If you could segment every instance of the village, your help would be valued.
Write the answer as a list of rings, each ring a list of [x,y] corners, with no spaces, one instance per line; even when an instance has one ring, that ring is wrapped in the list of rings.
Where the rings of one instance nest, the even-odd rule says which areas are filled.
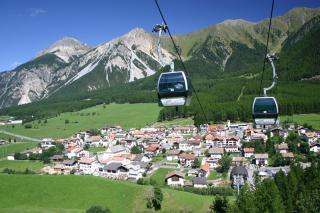
[[[267,132],[262,129],[255,128],[249,123],[233,123],[227,122],[226,124],[212,125],[203,125],[198,128],[192,125],[186,126],[162,127],[147,127],[139,129],[130,129],[126,130],[118,126],[107,127],[102,129],[79,132],[67,139],[59,139],[43,138],[38,147],[7,156],[7,160],[16,160],[35,159],[43,153],[49,153],[45,166],[40,173],[54,175],[92,175],[117,180],[136,182],[140,182],[156,173],[159,169],[167,169],[162,181],[165,185],[175,187],[184,187],[205,188],[213,186],[221,186],[230,185],[234,188],[238,188],[247,183],[254,184],[256,178],[272,178],[280,169],[286,173],[290,170],[290,162],[299,162],[303,167],[308,166],[311,156],[317,157],[320,150],[320,131],[315,131],[299,125],[287,124],[283,127],[274,128]],[[53,151],[59,146],[60,153]],[[5,144],[6,140],[0,143]]]

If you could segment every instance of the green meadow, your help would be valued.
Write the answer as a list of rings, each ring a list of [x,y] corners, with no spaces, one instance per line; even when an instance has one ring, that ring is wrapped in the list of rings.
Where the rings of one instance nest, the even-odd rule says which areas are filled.
[[[7,160],[0,160],[0,172],[1,172],[6,168],[22,172],[28,169],[32,171],[37,173],[40,172],[41,168],[43,168],[44,164],[40,161],[22,160],[13,160],[15,161]]]
[[[41,139],[45,137],[58,138],[66,138],[79,131],[88,130],[94,128],[100,128],[112,125],[119,125],[125,128],[142,127],[153,124],[157,121],[158,115],[161,108],[156,104],[152,103],[145,103],[141,104],[119,104],[99,105],[75,112],[71,112],[63,113],[56,117],[45,120],[38,120],[31,122],[32,128],[25,128],[26,124],[22,125],[17,125],[13,128],[10,126],[1,126],[0,129],[17,134]]]
[[[305,124],[306,123],[310,125],[312,125],[312,127],[316,129],[320,129],[320,114],[295,114],[297,115],[287,116],[281,116],[281,122],[285,122],[286,121],[290,123],[297,123],[301,125]]]
[[[22,143],[16,143],[5,145],[1,145],[0,148],[0,159],[5,157],[10,154],[15,154],[13,153],[19,152],[36,147],[37,147],[38,144],[34,142],[24,142]]]
[[[52,212],[56,213],[61,212],[83,212],[91,206],[98,205],[110,208],[113,213],[134,212],[153,212],[146,208],[146,201],[147,196],[150,192],[151,186],[143,186],[126,182],[114,181],[92,176],[71,176],[25,175],[0,175],[0,182],[6,184],[0,184],[0,192],[7,192],[5,193],[0,193],[0,212],[13,212],[17,213],[32,212]],[[207,212],[209,207],[213,200],[213,196],[203,196],[185,192],[168,189],[162,189],[164,196],[161,212]]]
[[[174,170],[175,169],[164,168],[160,168],[154,172],[150,177],[149,179],[150,181],[154,181],[158,186],[162,187],[166,185],[165,182],[165,176],[170,172]]]

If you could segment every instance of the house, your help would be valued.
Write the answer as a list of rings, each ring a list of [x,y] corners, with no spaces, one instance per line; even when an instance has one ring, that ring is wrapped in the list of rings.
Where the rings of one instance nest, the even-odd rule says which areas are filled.
[[[129,169],[126,167],[121,163],[115,162],[111,162],[113,163],[110,163],[103,168],[103,175],[105,175],[107,177],[117,179],[126,180],[128,177]]]
[[[35,147],[35,148],[25,150],[25,151],[20,152],[21,154],[25,154],[28,158],[29,157],[33,154],[42,154],[42,149],[39,147]]]
[[[41,148],[46,149],[50,149],[48,148],[53,147],[56,146],[52,143],[54,142],[53,139],[49,138],[46,138],[42,139],[42,140],[40,144]]]
[[[234,153],[239,152],[239,147],[237,146],[226,146],[225,149],[226,152],[229,153]]]
[[[128,178],[128,179],[137,180],[143,177],[143,174],[147,172],[150,166],[149,163],[141,162],[133,162],[133,163],[128,165],[127,168],[129,169]]]
[[[7,160],[15,160],[14,154],[10,154],[7,156]]]
[[[154,156],[158,154],[159,154],[159,150],[160,146],[159,144],[149,144],[144,150],[146,154],[148,154]]]
[[[207,132],[212,132],[210,133],[219,132],[219,133],[225,131],[226,128],[225,125],[209,125],[207,129]]]
[[[169,150],[167,151],[167,155],[166,157],[167,161],[171,161],[180,159],[179,158],[179,155],[181,151],[176,149],[172,149],[174,150]]]
[[[187,172],[187,176],[193,177],[197,177],[199,174],[199,170],[195,169],[189,169]]]
[[[55,163],[61,163],[64,159],[64,155],[52,155],[54,156],[50,157],[50,160]]]
[[[103,141],[101,136],[99,135],[95,135],[97,136],[91,136],[86,139],[86,143],[89,144],[91,145],[89,146],[98,147],[103,145]]]
[[[124,146],[120,145],[114,145],[116,146],[112,146],[108,147],[106,151],[104,152],[103,153],[103,158],[107,158],[112,157],[117,155],[126,154],[127,152],[127,150]]]
[[[234,188],[239,188],[244,185],[247,180],[248,176],[248,172],[246,168],[243,166],[237,166],[232,168],[230,175],[230,179]]]
[[[168,174],[167,174],[165,178],[165,182],[166,182],[168,186],[175,186],[173,187],[180,186],[184,186],[185,176],[183,173],[177,171],[173,171]]]
[[[245,158],[251,158],[254,154],[254,148],[244,148],[243,150],[243,154]]]
[[[281,155],[283,158],[290,159],[290,160],[294,159],[294,154],[291,152],[284,152],[282,153],[281,154]]]
[[[84,157],[79,160],[79,170],[80,170],[85,174],[92,174],[97,171],[99,167],[99,163],[97,161],[94,157],[90,158]]]
[[[305,132],[305,134],[303,134],[303,137],[309,144],[314,143],[318,140],[317,133],[315,132]]]
[[[207,148],[194,148],[193,147],[192,152],[196,157],[201,157],[205,156],[205,151],[206,153]]]
[[[208,151],[208,155],[209,154],[211,158],[217,159],[221,159],[224,153],[224,148],[218,147],[212,147],[214,148],[210,148]]]
[[[185,167],[192,167],[192,165],[195,159],[195,156],[193,154],[181,153],[179,156],[180,164]]]
[[[288,153],[289,150],[288,145],[287,143],[280,143],[282,144],[277,144],[275,145],[275,149],[280,153]]]
[[[61,163],[63,164],[65,169],[70,169],[70,170],[78,168],[77,167],[77,161],[75,160],[65,160]]]
[[[232,165],[236,166],[240,166],[241,164],[241,166],[246,165],[248,165],[248,160],[244,157],[238,156],[234,156],[236,157],[232,157]]]
[[[63,164],[55,164],[53,167],[54,174],[64,174],[64,171],[65,169]]]
[[[288,136],[288,132],[287,131],[280,128],[274,128],[272,129],[271,129],[270,133],[270,137],[279,136],[284,138],[285,140]]]
[[[79,147],[74,147],[67,149],[67,156],[69,159],[74,158],[79,158],[80,156],[80,154],[83,149]]]
[[[320,152],[320,144],[318,143],[314,143],[310,145],[310,151],[312,152],[316,152],[316,153]]]
[[[193,187],[196,188],[207,188],[207,178],[205,177],[194,177],[192,180]]]
[[[200,166],[199,172],[199,176],[202,177],[208,177],[210,173],[210,165],[208,163],[204,163],[206,164]]]
[[[254,154],[255,164],[261,166],[269,165],[268,164],[268,154],[266,153],[262,153],[264,154]]]

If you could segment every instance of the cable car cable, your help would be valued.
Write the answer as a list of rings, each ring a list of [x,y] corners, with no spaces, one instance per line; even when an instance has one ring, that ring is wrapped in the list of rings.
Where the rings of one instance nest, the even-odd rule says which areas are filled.
[[[266,60],[268,52],[269,41],[271,29],[272,19],[273,17],[274,3],[275,0],[272,0],[272,4],[270,14],[268,30],[267,39],[266,47],[265,52],[263,66],[261,78],[260,83],[260,95],[262,95],[262,87],[263,77],[265,69]]]
[[[160,14],[162,18],[163,22],[167,27],[167,31],[172,42],[174,46],[176,52],[181,63],[183,67],[183,68],[188,75],[189,77],[190,75],[190,74],[187,70],[182,59],[177,46],[171,34],[170,30],[162,12],[157,0],[154,0]],[[207,123],[209,124],[209,122],[207,118],[202,105],[195,89],[191,83],[191,87],[193,91],[198,102],[204,117]]]

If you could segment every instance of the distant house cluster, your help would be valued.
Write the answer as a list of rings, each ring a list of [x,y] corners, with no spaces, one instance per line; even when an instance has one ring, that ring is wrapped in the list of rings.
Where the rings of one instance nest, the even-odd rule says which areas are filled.
[[[289,129],[273,128],[268,134],[262,130],[254,128],[250,123],[238,123],[232,124],[228,122],[227,124],[211,125],[203,125],[198,129],[194,126],[158,127],[148,127],[137,129],[127,129],[117,126],[102,128],[97,134],[93,135],[88,131],[81,131],[66,139],[59,139],[43,138],[39,147],[25,151],[23,154],[29,155],[42,152],[60,144],[64,146],[64,153],[50,157],[51,165],[43,168],[43,172],[50,174],[70,174],[99,176],[112,179],[136,181],[154,172],[161,167],[174,169],[163,180],[167,185],[175,187],[180,186],[191,186],[197,188],[204,188],[210,185],[220,185],[225,183],[224,178],[210,179],[211,172],[215,172],[221,167],[220,163],[223,156],[229,156],[231,160],[231,167],[229,171],[229,180],[231,185],[237,187],[252,179],[253,175],[259,175],[263,177],[271,177],[276,170],[269,168],[271,158],[268,153],[259,151],[247,144],[253,143],[258,144],[266,144],[269,138],[275,136],[279,136],[284,140],[274,145],[274,151],[284,159],[294,159],[295,155],[290,151],[289,146],[285,141],[289,133]],[[320,152],[320,146],[319,142],[320,132],[313,131],[298,127],[297,132],[308,144],[311,152]],[[11,155],[10,160],[15,159]]]

